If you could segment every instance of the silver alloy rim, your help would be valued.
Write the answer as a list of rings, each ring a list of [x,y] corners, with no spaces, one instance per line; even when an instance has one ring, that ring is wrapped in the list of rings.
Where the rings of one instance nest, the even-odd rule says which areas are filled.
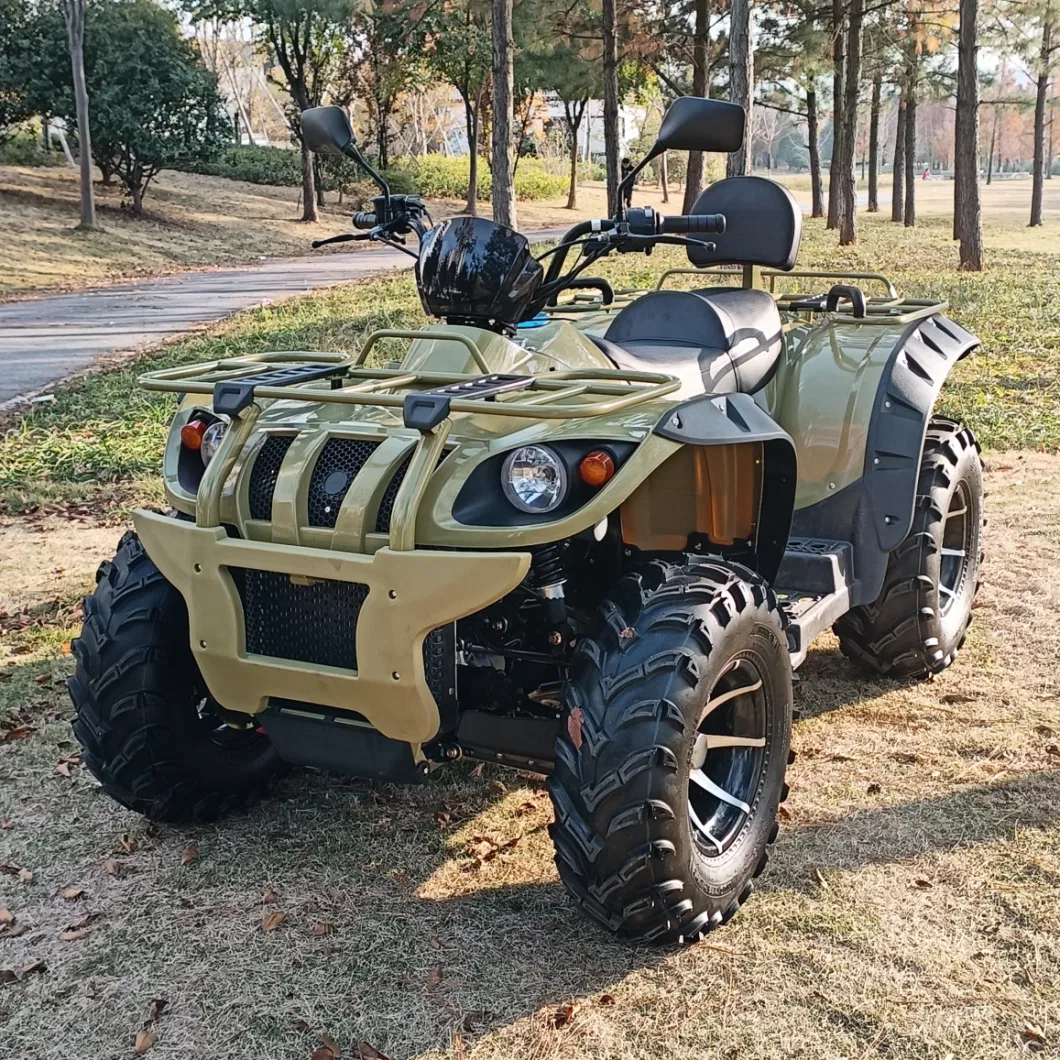
[[[943,522],[943,527],[939,581],[940,615],[946,617],[961,594],[968,567],[972,510],[967,484],[962,479],[953,492]]]
[[[740,657],[731,661],[715,682],[699,722],[691,751],[687,803],[691,831],[702,853],[710,858],[724,854],[752,814],[765,760],[766,730],[766,697],[761,672],[751,659]]]

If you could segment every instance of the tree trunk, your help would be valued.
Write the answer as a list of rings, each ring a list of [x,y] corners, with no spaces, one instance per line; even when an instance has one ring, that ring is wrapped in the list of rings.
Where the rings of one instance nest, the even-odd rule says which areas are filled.
[[[132,201],[132,207],[131,212],[134,217],[138,217],[142,216],[142,205],[144,188],[142,178],[133,172],[128,183],[128,189],[130,193]]]
[[[833,133],[830,165],[827,216],[827,229],[838,227],[842,193],[841,168],[844,151],[843,138],[846,130],[841,114],[845,97],[846,41],[845,13],[843,0],[832,0],[833,66]]]
[[[616,0],[602,0],[603,75],[603,113],[608,209],[611,217],[621,216],[622,205],[619,200],[618,187],[620,180],[619,107]]]
[[[739,150],[728,155],[727,164],[727,175],[731,177],[750,174],[752,164],[752,135],[753,121],[752,98],[754,81],[753,66],[753,53],[751,45],[751,0],[732,0],[730,10],[730,40],[729,44],[730,100],[744,107],[746,114],[746,130],[744,142]]]
[[[976,39],[979,0],[960,0],[955,141],[955,201],[954,236],[960,239],[960,266],[962,270],[983,271],[983,250],[979,176],[979,114],[977,56],[978,49]]]
[[[693,62],[692,95],[703,97],[708,96],[709,28],[709,0],[695,0],[695,24],[693,44]],[[703,187],[704,167],[704,152],[694,151],[688,155],[687,173],[682,212],[689,215]]]
[[[824,216],[822,181],[820,154],[817,97],[816,87],[809,87],[807,91],[806,105],[807,113],[808,146],[810,170],[812,203],[811,216],[816,219]]]
[[[903,220],[904,177],[905,169],[905,133],[907,102],[904,85],[900,94],[896,126],[896,132],[892,171],[893,178],[892,187],[892,208],[891,221],[897,223]]]
[[[314,155],[314,179],[317,205],[322,209],[325,205],[325,178],[323,174],[319,157]]]
[[[870,109],[868,173],[868,198],[867,211],[871,213],[879,213],[878,188],[879,146],[879,129],[882,87],[882,72],[878,69],[874,76]]]
[[[842,191],[839,216],[840,246],[851,245],[857,242],[857,196],[855,162],[857,132],[858,102],[861,74],[862,31],[864,11],[864,0],[851,0],[848,28],[848,42],[844,78],[843,123],[845,130],[843,138],[844,150],[840,175]]]
[[[917,78],[916,61],[915,56],[911,61],[909,78],[905,128],[905,197],[903,223],[907,227],[914,227],[916,223],[915,199],[916,177],[915,169],[916,163],[917,131],[916,127],[917,89]]]
[[[466,205],[464,211],[467,215],[477,216],[478,189],[477,185],[478,163],[478,132],[479,110],[478,106],[473,106],[468,95],[464,95],[466,130],[469,149],[469,175]]]
[[[988,166],[986,178],[986,184],[990,185],[992,182],[996,144],[998,131],[999,117],[998,107],[995,103],[993,107],[993,118],[990,147],[988,158]]]
[[[302,190],[303,210],[301,221],[306,222],[314,222],[318,221],[314,159],[312,153],[300,133],[301,145],[302,173]]]
[[[512,228],[517,228],[512,151],[514,115],[514,92],[513,73],[514,43],[512,30],[513,0],[492,0],[492,28],[493,110],[492,133],[492,201],[494,221]]]
[[[1040,226],[1042,222],[1042,213],[1043,185],[1045,170],[1045,116],[1050,78],[1051,40],[1053,29],[1050,12],[1043,17],[1042,39],[1035,106],[1033,139],[1034,143],[1030,226]]]
[[[89,105],[83,58],[84,24],[84,0],[65,0],[65,14],[74,88],[79,149],[80,191],[80,227],[93,228],[96,222],[94,195],[92,184],[92,158]]]

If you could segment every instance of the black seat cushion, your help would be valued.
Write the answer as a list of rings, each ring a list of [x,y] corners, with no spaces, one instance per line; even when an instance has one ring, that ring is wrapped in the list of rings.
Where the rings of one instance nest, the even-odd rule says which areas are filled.
[[[621,369],[669,373],[682,380],[681,397],[738,392],[752,393],[764,386],[774,374],[782,352],[782,325],[773,296],[762,290],[717,288],[694,292],[658,291],[642,295],[618,313],[597,345]]]

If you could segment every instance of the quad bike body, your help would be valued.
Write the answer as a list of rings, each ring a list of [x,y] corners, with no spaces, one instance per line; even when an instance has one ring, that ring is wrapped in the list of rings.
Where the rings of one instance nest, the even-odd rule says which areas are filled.
[[[817,633],[834,626],[845,654],[874,672],[926,677],[950,664],[966,635],[979,560],[982,475],[971,432],[932,413],[947,373],[978,341],[944,315],[945,303],[900,298],[884,277],[794,272],[802,216],[785,188],[748,176],[708,187],[689,217],[661,218],[644,209],[577,226],[538,264],[523,237],[489,221],[458,217],[431,228],[421,201],[383,194],[357,222],[381,242],[418,234],[417,279],[426,311],[445,323],[369,334],[357,355],[281,352],[150,372],[141,385],[182,395],[163,459],[170,514],[142,511],[89,601],[71,686],[85,761],[117,800],[157,819],[215,818],[256,796],[284,761],[390,781],[414,781],[464,755],[550,774],[557,862],[564,884],[586,911],[620,935],[662,941],[693,940],[737,911],[766,862],[790,755],[792,676]],[[729,104],[685,98],[670,108],[656,149],[733,150],[743,139],[743,113]],[[669,241],[687,245],[691,267],[663,274],[655,291],[619,292],[583,272],[606,253],[644,250]],[[327,107],[302,116],[315,147],[358,156],[343,112]],[[791,277],[814,281],[813,294],[773,294],[772,286]],[[866,297],[861,281],[884,288]]]

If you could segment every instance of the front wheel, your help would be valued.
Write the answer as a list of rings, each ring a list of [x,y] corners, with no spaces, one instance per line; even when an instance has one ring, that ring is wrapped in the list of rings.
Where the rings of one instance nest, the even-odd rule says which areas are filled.
[[[85,764],[115,801],[156,821],[212,820],[242,807],[262,792],[282,765],[267,736],[257,732],[252,719],[230,715],[209,697],[190,648],[187,613],[183,597],[162,575],[132,531],[122,538],[115,559],[100,566],[95,593],[84,601],[84,629],[71,648],[78,664],[68,686],[77,715],[73,724]]]
[[[656,942],[688,942],[729,919],[749,896],[777,835],[777,808],[786,795],[784,777],[789,755],[792,711],[791,665],[776,596],[762,580],[745,568],[705,559],[680,566],[659,561],[621,580],[603,609],[595,636],[583,639],[574,658],[550,790],[556,818],[551,830],[559,873],[568,891],[586,912],[620,936]]]

